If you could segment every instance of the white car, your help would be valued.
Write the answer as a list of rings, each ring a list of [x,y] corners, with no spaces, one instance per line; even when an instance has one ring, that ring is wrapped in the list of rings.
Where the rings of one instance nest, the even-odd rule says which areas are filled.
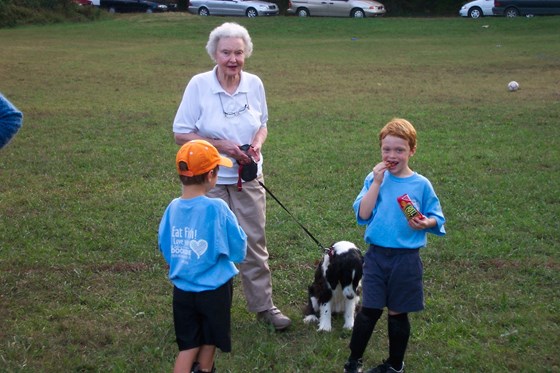
[[[494,0],[476,0],[467,3],[464,5],[462,7],[459,11],[460,16],[465,17],[469,17],[475,19],[480,18],[484,16],[493,16],[493,12],[492,9],[494,5]]]
[[[301,17],[316,16],[348,17],[357,18],[383,16],[386,12],[384,5],[376,1],[370,0],[290,0],[287,14],[294,14]]]

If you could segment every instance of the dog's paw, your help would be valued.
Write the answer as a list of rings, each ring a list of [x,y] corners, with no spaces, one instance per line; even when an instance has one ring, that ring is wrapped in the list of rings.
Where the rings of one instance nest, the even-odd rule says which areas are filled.
[[[314,315],[307,315],[303,320],[305,324],[318,323],[319,319]]]
[[[323,331],[326,332],[330,332],[332,330],[332,326],[330,325],[320,325],[318,329],[316,330],[319,332]]]
[[[324,331],[329,332],[332,330],[332,326],[330,318],[321,318],[319,324],[319,325],[318,331]]]
[[[349,330],[353,329],[353,323],[345,323],[343,326],[344,329],[348,329]]]

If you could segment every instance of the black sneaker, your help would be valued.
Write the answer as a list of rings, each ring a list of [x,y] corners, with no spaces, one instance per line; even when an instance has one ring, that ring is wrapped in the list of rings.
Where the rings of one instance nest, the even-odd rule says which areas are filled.
[[[358,360],[350,359],[345,363],[344,368],[344,373],[361,373],[363,372],[362,365],[362,359],[356,359]]]
[[[400,370],[398,370],[394,368],[389,364],[387,360],[381,364],[376,367],[369,370],[365,373],[404,373],[405,371],[405,365],[403,361],[402,366]]]

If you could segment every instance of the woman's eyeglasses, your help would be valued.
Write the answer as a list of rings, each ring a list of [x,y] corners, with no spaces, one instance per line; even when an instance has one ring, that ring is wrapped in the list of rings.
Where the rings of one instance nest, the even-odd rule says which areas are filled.
[[[246,93],[245,92],[246,103],[242,108],[236,111],[232,112],[226,112],[224,108],[221,96],[221,93],[218,93],[223,113],[226,118],[232,118],[240,115],[249,109],[248,98]]]

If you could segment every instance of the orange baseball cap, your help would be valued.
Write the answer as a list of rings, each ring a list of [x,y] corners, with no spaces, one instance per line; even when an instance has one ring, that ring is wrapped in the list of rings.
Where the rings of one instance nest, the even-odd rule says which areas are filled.
[[[213,169],[218,165],[229,167],[234,166],[231,160],[220,155],[216,148],[208,142],[204,140],[191,140],[183,145],[179,150],[176,157],[176,164],[178,173],[183,176],[191,177],[203,174]],[[180,170],[179,165],[180,162],[185,162],[187,165],[187,170],[185,171]]]

